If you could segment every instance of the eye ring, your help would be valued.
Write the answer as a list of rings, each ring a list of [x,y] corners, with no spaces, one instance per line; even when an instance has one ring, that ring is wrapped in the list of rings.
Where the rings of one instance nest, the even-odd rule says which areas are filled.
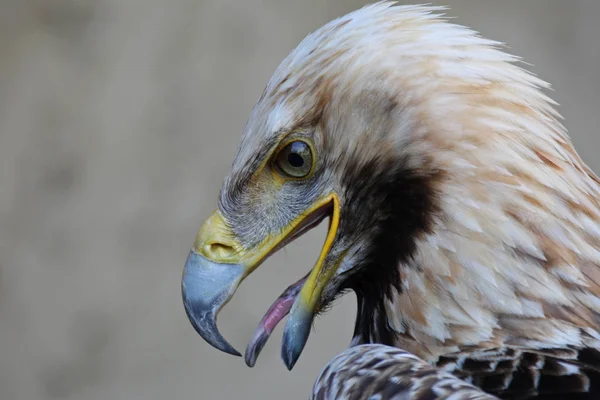
[[[314,156],[312,147],[306,142],[302,140],[295,140],[286,144],[277,154],[274,159],[274,165],[280,174],[286,177],[297,179],[304,179],[310,175],[314,167]]]

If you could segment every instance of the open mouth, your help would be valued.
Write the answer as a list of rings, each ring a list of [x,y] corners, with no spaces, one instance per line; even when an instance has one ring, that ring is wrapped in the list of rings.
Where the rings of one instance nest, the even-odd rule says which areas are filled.
[[[235,236],[220,213],[216,211],[205,222],[199,232],[194,247],[188,257],[182,278],[182,296],[187,315],[195,330],[210,344],[216,348],[233,355],[241,355],[224,338],[218,330],[216,322],[218,313],[231,298],[244,278],[254,270],[271,255],[322,222],[325,218],[329,217],[329,228],[325,242],[315,266],[307,275],[287,288],[271,306],[260,322],[246,349],[245,358],[247,366],[253,366],[269,337],[279,322],[289,315],[284,332],[282,347],[282,356],[286,365],[291,369],[299,356],[307,340],[315,311],[318,306],[321,291],[333,272],[331,268],[324,267],[324,261],[333,243],[337,230],[339,219],[339,203],[336,195],[332,194],[318,200],[310,209],[300,215],[279,233],[274,233],[254,248],[246,249],[235,240]]]
[[[308,274],[288,287],[271,306],[260,321],[258,326],[248,344],[245,353],[245,362],[250,367],[254,366],[259,355],[271,334],[281,320],[288,315],[300,291],[308,276]]]
[[[289,244],[307,232],[320,224],[324,219],[332,214],[333,206],[331,203],[327,203],[312,212],[295,226],[271,251],[270,250],[260,263],[270,256]]]
[[[309,274],[308,274],[291,285],[277,298],[267,311],[259,323],[246,348],[244,359],[246,363],[249,367],[253,367],[257,359],[273,331],[279,323],[282,320],[288,315],[300,291],[307,279]],[[269,254],[269,255],[274,253],[285,246],[320,224],[325,218],[331,215],[333,208],[332,203],[327,204],[313,212],[292,230],[285,239],[280,242]]]

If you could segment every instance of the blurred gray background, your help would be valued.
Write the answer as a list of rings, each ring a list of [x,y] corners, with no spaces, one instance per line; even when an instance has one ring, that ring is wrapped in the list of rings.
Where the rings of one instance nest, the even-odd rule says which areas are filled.
[[[248,113],[280,60],[306,35],[329,20],[362,6],[366,1],[351,0],[0,0],[0,400],[74,399],[306,399],[317,374],[325,362],[348,345],[352,333],[355,301],[350,295],[319,321],[294,372],[288,372],[279,359],[281,328],[277,329],[254,369],[247,368],[241,359],[224,355],[208,346],[197,336],[185,317],[180,296],[180,280],[183,263],[201,222],[215,206],[218,189],[232,159]],[[451,5],[449,14],[491,38],[506,42],[513,53],[524,57],[536,74],[551,82],[574,141],[586,161],[598,172],[600,80],[600,1],[530,0],[447,0],[433,3]],[[312,267],[324,235],[323,229],[313,232],[269,260],[244,285],[219,319],[225,335],[242,351],[261,316],[278,294]]]

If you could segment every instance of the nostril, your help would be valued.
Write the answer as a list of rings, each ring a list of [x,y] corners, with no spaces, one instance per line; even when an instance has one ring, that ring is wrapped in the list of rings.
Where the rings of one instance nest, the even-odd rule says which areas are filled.
[[[209,248],[208,250],[212,257],[216,259],[222,259],[230,257],[234,252],[234,248],[230,246],[220,243],[213,243],[208,246]]]

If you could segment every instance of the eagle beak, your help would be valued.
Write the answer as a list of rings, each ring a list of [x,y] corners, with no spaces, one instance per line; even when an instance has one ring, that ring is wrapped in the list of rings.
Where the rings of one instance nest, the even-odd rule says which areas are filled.
[[[214,211],[202,226],[187,259],[182,278],[182,295],[185,309],[190,322],[201,337],[216,348],[230,354],[240,356],[239,352],[225,340],[218,330],[216,321],[218,313],[233,296],[241,282],[263,262],[267,257],[311,228],[317,225],[327,216],[331,216],[329,232],[317,264],[310,274],[295,302],[290,316],[296,323],[291,326],[289,320],[286,328],[287,346],[295,350],[291,352],[292,356],[283,359],[290,370],[298,357],[308,337],[312,315],[316,309],[319,297],[324,285],[334,272],[322,267],[337,232],[339,217],[339,202],[335,193],[320,199],[278,233],[270,235],[253,248],[245,248],[236,238],[220,211]],[[288,362],[292,357],[294,362]]]
[[[220,213],[216,211],[205,221],[198,234],[193,248],[189,253],[184,269],[182,281],[182,295],[185,309],[190,322],[201,337],[216,348],[230,354],[240,356],[239,352],[225,340],[217,329],[216,320],[218,312],[230,300],[249,269],[246,265],[242,264],[237,256],[242,247],[233,238]]]
[[[337,196],[332,195],[333,208],[328,233],[323,247],[317,262],[309,275],[293,305],[284,328],[281,356],[289,371],[293,368],[301,353],[309,337],[313,319],[319,306],[319,301],[324,288],[334,275],[343,257],[326,263],[326,259],[336,237],[339,224],[340,207]]]
[[[233,355],[240,356],[241,354],[226,341],[217,329],[216,320],[217,314],[233,295],[242,278],[244,270],[240,264],[220,264],[210,260],[192,250],[187,258],[182,281],[182,293],[184,305],[188,318],[195,329],[208,343],[220,350]]]

